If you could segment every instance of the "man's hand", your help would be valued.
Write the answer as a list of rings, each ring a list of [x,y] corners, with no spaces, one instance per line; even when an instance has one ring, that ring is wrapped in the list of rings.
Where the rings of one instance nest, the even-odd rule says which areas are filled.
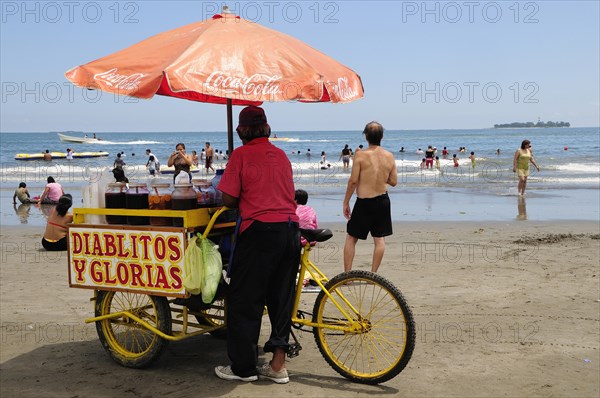
[[[351,212],[350,206],[349,203],[343,205],[343,211],[344,217],[348,220],[350,220]]]

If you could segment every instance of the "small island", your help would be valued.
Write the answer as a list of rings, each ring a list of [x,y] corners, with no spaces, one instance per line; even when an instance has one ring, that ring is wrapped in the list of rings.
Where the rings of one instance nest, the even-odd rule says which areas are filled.
[[[570,127],[570,123],[561,121],[559,122],[551,122],[553,121],[543,122],[538,120],[538,123],[530,122],[515,122],[507,124],[495,124],[493,128],[537,128],[544,127],[542,128],[555,127]]]

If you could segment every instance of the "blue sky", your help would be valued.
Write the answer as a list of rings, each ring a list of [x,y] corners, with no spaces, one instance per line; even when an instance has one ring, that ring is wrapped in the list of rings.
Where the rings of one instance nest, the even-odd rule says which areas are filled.
[[[2,85],[0,132],[77,130],[89,132],[118,131],[225,131],[225,106],[204,104],[157,96],[151,100],[133,100],[106,94],[91,94],[69,85],[63,73],[73,67],[107,55],[160,32],[208,18],[224,3],[241,16],[298,38],[355,70],[362,77],[366,97],[350,104],[265,103],[270,123],[275,130],[361,130],[367,121],[378,120],[388,129],[438,129],[485,128],[497,123],[544,120],[569,121],[574,126],[600,126],[599,75],[599,30],[600,10],[598,1],[468,1],[446,2],[398,1],[266,1],[244,2],[170,1],[5,1],[1,2],[0,48],[0,78]]]

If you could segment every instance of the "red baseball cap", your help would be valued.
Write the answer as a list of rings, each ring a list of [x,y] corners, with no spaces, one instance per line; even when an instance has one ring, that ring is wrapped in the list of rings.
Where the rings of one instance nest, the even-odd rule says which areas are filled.
[[[239,115],[239,126],[247,127],[256,126],[260,125],[267,124],[267,118],[265,113],[263,109],[259,107],[255,106],[248,106],[242,110]]]

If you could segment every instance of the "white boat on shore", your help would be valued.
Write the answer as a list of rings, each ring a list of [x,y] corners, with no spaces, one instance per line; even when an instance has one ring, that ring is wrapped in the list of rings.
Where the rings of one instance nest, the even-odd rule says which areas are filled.
[[[87,136],[82,137],[76,136],[72,136],[60,133],[57,133],[59,137],[59,138],[62,142],[79,143],[93,143],[101,141],[100,139],[87,137]]]

